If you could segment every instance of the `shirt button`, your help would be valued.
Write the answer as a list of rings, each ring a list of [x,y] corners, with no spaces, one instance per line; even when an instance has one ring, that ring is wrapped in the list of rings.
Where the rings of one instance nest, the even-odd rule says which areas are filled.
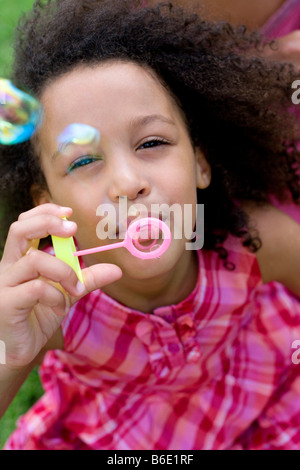
[[[168,346],[168,351],[173,354],[175,354],[179,352],[180,350],[180,346],[178,344],[174,343],[170,343]]]

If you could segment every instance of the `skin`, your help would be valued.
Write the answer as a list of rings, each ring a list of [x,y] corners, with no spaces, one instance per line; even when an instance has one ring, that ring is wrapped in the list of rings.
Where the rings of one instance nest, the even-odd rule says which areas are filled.
[[[133,257],[124,249],[87,256],[85,260],[87,268],[83,270],[84,286],[79,283],[73,270],[60,260],[36,249],[38,239],[51,235],[66,237],[76,235],[79,250],[109,242],[97,239],[96,228],[99,219],[95,212],[100,203],[108,203],[117,208],[120,197],[126,195],[130,207],[142,202],[148,209],[153,203],[178,204],[191,204],[196,208],[196,188],[207,188],[210,182],[210,168],[200,150],[193,148],[183,116],[170,94],[151,72],[131,63],[111,62],[94,68],[84,67],[76,69],[48,85],[41,97],[45,115],[43,125],[38,135],[41,163],[49,188],[40,195],[37,207],[22,215],[11,227],[0,266],[0,293],[2,300],[0,310],[0,323],[1,339],[6,343],[7,365],[0,368],[0,415],[5,410],[27,374],[48,349],[63,347],[60,325],[70,306],[89,292],[100,288],[122,303],[145,312],[152,312],[155,307],[182,301],[195,287],[198,269],[196,252],[185,250],[186,239],[172,239],[171,246],[161,259],[146,261]],[[58,146],[57,139],[65,128],[73,122],[87,124],[100,130],[101,138],[98,154],[102,157],[71,172],[67,171],[78,156],[57,154]],[[63,216],[70,218],[73,222],[61,221]],[[194,225],[197,214],[194,209],[192,216]]]
[[[70,217],[73,209],[61,207],[53,204],[45,204],[20,215],[19,220],[11,225],[0,266],[0,294],[1,298],[0,321],[1,340],[5,342],[6,348],[6,365],[1,365],[0,372],[0,417],[2,416],[25,379],[35,365],[40,362],[45,352],[49,349],[63,347],[62,337],[60,327],[62,321],[71,306],[86,294],[98,288],[119,278],[121,273],[118,267],[109,265],[95,266],[88,268],[83,272],[84,280],[84,285],[78,284],[78,280],[73,270],[60,260],[41,252],[34,248],[38,239],[46,237],[50,234],[63,237],[73,236],[76,231],[76,224],[65,224],[60,217],[66,216]]]
[[[300,227],[298,223],[284,212],[270,205],[266,205],[259,208],[252,203],[248,203],[244,205],[244,210],[249,214],[253,228],[256,228],[263,243],[262,247],[256,254],[262,277],[264,283],[275,281],[282,283],[286,287],[293,293],[300,297],[300,263],[297,253],[300,253]]]
[[[41,163],[50,190],[43,200],[73,207],[73,219],[79,225],[76,237],[80,249],[111,243],[98,239],[95,229],[99,220],[96,211],[99,204],[110,204],[118,211],[120,197],[127,195],[129,209],[138,204],[144,204],[150,212],[152,204],[179,204],[183,208],[185,204],[197,205],[196,187],[206,187],[209,182],[209,168],[200,150],[194,150],[182,116],[176,104],[156,78],[146,70],[131,63],[107,63],[94,69],[80,68],[62,77],[47,88],[41,100],[45,110],[45,121],[39,137],[42,148]],[[132,256],[126,249],[120,249],[87,256],[83,259],[88,266],[103,262],[116,264],[122,269],[123,275],[119,281],[106,287],[105,291],[119,302],[144,312],[152,312],[156,307],[182,301],[194,288],[197,277],[197,259],[194,252],[185,250],[186,239],[173,239],[170,249],[159,259],[144,261]],[[78,155],[61,155],[54,160],[50,157],[57,151],[57,138],[71,122],[80,122],[94,127],[102,133],[98,152],[102,159],[76,169],[67,175],[67,168]],[[89,92],[80,93],[89,82]],[[154,141],[155,146],[147,149],[147,143]],[[193,226],[196,220],[193,213]]]

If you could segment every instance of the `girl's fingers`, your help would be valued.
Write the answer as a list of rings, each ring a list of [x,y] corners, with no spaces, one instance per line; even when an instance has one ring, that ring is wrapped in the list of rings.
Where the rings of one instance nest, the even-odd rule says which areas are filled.
[[[51,203],[46,203],[35,207],[32,209],[20,214],[18,218],[19,222],[30,218],[36,216],[46,214],[53,215],[59,217],[70,217],[72,213],[72,209],[68,207],[64,207]]]
[[[64,217],[69,218],[72,214],[72,209],[68,207],[63,207],[53,203],[46,203],[35,207],[32,209],[20,214],[17,221],[21,221],[29,219],[34,216],[45,214],[53,215],[62,218]],[[30,243],[30,247],[38,249],[40,240],[38,239],[33,239]]]
[[[71,295],[75,296],[78,294],[77,287],[78,279],[73,269],[68,265],[59,259],[47,253],[30,248],[29,252],[12,266],[7,269],[5,273],[5,282],[8,287],[13,287],[41,277],[59,284]]]
[[[72,213],[72,208],[63,207],[53,204],[48,203],[36,207],[26,212],[20,214],[17,221],[22,221],[38,215],[47,214],[54,215],[60,217],[69,217]],[[31,240],[29,245],[29,249],[31,248],[38,249],[39,245],[40,239]]]
[[[20,269],[20,265],[26,261],[27,256],[21,259],[15,266],[12,274],[8,273],[9,278],[8,289],[12,288],[16,289],[16,295],[19,300],[15,304],[17,308],[24,309],[33,308],[39,302],[50,307],[54,307],[58,306],[58,298],[63,306],[60,313],[65,315],[70,307],[87,294],[103,287],[118,280],[122,277],[122,271],[118,266],[111,264],[102,264],[94,265],[82,271],[84,284],[79,281],[76,274],[68,265],[52,256],[42,252],[29,253],[28,257],[32,257],[33,261],[32,265],[26,266],[23,275],[19,274]],[[47,260],[48,267],[36,269],[34,257],[41,261],[40,265],[45,264],[45,256]],[[61,272],[68,277],[65,279],[59,280]],[[59,264],[60,272],[58,274],[57,267],[53,264]],[[34,272],[35,277],[40,276],[32,280],[32,273]],[[18,284],[21,278],[23,283]],[[31,280],[26,281],[27,278]]]
[[[67,238],[73,236],[77,230],[77,226],[74,222],[63,220],[59,217],[47,214],[42,214],[18,221],[12,224],[10,228],[5,247],[2,260],[3,264],[13,264],[26,254],[33,240],[44,238],[50,235]]]
[[[50,283],[47,282],[42,279],[36,279],[20,285],[12,289],[8,287],[6,298],[6,303],[11,306],[12,301],[15,309],[20,311],[20,315],[24,311],[30,311],[38,304],[39,304],[52,309],[56,315],[62,316],[66,315],[70,306],[69,301],[62,291],[58,289]],[[13,295],[13,299],[10,299],[11,295]]]
[[[118,280],[122,277],[122,273],[121,269],[117,266],[112,264],[104,264],[98,264],[82,270],[83,277],[84,281],[84,285],[81,286],[82,291],[79,297],[75,298],[72,297],[71,299],[72,305],[87,294],[103,287]]]
[[[1,263],[3,268],[2,275],[5,275],[8,288],[13,287],[23,292],[24,286],[35,289],[31,304],[30,295],[26,290],[27,301],[26,305],[21,302],[24,308],[31,308],[38,300],[38,295],[42,295],[40,301],[46,301],[43,286],[48,293],[48,285],[64,299],[64,305],[68,307],[90,292],[96,290],[121,278],[122,272],[118,266],[109,264],[95,265],[83,270],[84,285],[80,283],[74,271],[64,262],[46,253],[41,252],[33,248],[38,246],[38,240],[51,235],[66,238],[73,236],[77,229],[76,223],[61,219],[65,217],[70,217],[73,209],[50,204],[44,204],[20,215],[18,221],[12,224],[7,239]],[[58,284],[55,287],[52,283]]]

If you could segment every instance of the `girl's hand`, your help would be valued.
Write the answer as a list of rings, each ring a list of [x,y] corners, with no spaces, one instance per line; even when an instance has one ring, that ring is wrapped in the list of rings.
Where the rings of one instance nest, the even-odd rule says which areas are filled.
[[[119,279],[123,273],[117,266],[106,264],[96,265],[83,270],[84,286],[80,283],[74,271],[67,264],[51,255],[36,249],[39,239],[52,235],[63,237],[70,237],[74,235],[77,228],[75,223],[62,220],[62,216],[69,217],[73,210],[52,204],[44,204],[20,215],[19,220],[11,225],[0,266],[0,340],[5,342],[6,350],[6,361],[7,367],[14,368],[24,367],[32,362],[57,330],[70,307],[82,297],[90,292]]]

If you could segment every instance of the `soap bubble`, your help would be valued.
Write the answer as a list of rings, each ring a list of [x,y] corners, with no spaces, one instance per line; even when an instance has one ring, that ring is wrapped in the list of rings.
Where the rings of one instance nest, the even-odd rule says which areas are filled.
[[[73,123],[68,125],[57,138],[57,147],[55,157],[55,162],[63,169],[90,193],[90,198],[94,197],[93,192],[89,185],[88,176],[90,172],[75,171],[84,167],[88,169],[90,163],[103,160],[100,154],[99,143],[100,145],[100,132],[95,128],[89,125],[81,123]]]
[[[0,144],[7,145],[12,145],[21,143],[29,140],[42,120],[42,108],[38,100],[18,88],[8,79],[0,79]]]
[[[58,151],[61,153],[65,153],[68,149],[68,147],[72,144],[78,148],[88,146],[98,146],[100,139],[100,132],[93,127],[85,124],[73,123],[65,128],[63,132],[59,136],[57,140],[58,144]]]

